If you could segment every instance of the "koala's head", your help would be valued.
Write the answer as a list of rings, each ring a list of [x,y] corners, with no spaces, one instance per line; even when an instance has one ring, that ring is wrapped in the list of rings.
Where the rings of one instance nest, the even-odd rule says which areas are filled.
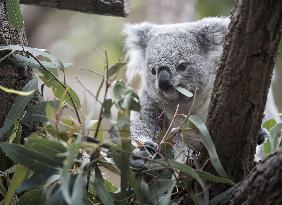
[[[149,96],[156,100],[164,100],[173,101],[186,100],[185,96],[178,92],[175,88],[179,86],[183,87],[193,93],[197,90],[197,93],[203,91],[208,84],[213,81],[216,65],[222,50],[223,40],[224,34],[226,33],[229,20],[228,18],[215,18],[207,18],[196,22],[179,24],[159,25],[145,23],[133,25],[128,25],[125,30],[126,37],[125,41],[126,51],[126,55],[128,60],[127,77],[129,81],[137,74],[141,74],[142,84],[142,88],[146,90]]]

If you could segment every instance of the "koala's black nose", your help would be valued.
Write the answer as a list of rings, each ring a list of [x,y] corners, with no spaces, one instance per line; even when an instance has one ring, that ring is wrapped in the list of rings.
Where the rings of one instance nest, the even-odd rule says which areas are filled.
[[[158,85],[159,89],[164,90],[162,91],[166,91],[171,87],[172,87],[170,83],[170,74],[169,69],[165,67],[161,67],[160,69],[159,67],[158,74]]]

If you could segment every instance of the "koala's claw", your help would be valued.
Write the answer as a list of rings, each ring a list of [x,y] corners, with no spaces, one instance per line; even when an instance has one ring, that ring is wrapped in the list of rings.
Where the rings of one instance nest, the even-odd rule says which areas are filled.
[[[159,154],[157,154],[158,149],[158,145],[156,143],[152,142],[146,142],[141,146],[137,147],[134,149],[130,158],[130,164],[133,168],[138,169],[144,168],[146,162],[148,158],[160,158]]]
[[[268,136],[269,134],[269,133],[265,128],[261,128],[259,131],[257,142],[257,145],[261,145],[265,140]]]

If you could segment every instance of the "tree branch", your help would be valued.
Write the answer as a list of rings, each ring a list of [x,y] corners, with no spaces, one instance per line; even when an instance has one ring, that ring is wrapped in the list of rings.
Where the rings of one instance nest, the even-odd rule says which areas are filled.
[[[256,143],[259,129],[261,124],[266,102],[267,94],[270,84],[282,30],[282,0],[277,0],[267,1],[255,0],[251,1],[247,0],[237,0],[233,9],[229,31],[226,37],[223,54],[221,60],[217,73],[210,105],[208,117],[208,126],[218,151],[219,157],[224,167],[231,178],[237,182],[243,179],[249,172],[252,168],[253,164]]]
[[[263,205],[272,204],[282,204],[282,194],[281,196],[282,190],[282,149],[272,155],[266,160],[262,164],[258,164],[251,174],[243,181],[237,185],[229,196],[227,200],[220,203],[222,204],[235,205],[239,205],[243,204],[248,205],[254,205],[254,204],[258,205],[263,204]]]
[[[65,9],[69,10],[78,11],[86,13],[92,13],[104,15],[108,15],[125,17],[129,14],[130,0],[20,0],[20,3],[25,4],[31,4],[39,6],[43,6],[61,9]]]

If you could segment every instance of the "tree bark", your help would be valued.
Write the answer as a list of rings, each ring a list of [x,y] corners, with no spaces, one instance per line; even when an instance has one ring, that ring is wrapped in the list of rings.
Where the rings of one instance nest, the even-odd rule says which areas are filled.
[[[61,9],[65,9],[87,13],[92,13],[106,15],[119,16],[124,17],[128,15],[129,14],[130,0],[90,0],[92,1],[86,0],[20,0],[20,3],[26,4],[30,4],[55,8]]]
[[[230,177],[237,182],[241,180],[249,173],[253,166],[254,155],[258,132],[262,121],[268,90],[269,89],[282,29],[282,0],[277,0],[267,1],[255,0],[251,1],[247,0],[237,0],[233,9],[229,31],[225,39],[224,49],[218,69],[211,100],[208,117],[208,127],[216,145],[220,160]]]
[[[282,205],[282,194],[281,196],[282,190],[282,149],[276,153],[272,155],[262,164],[258,164],[251,174],[242,182],[236,186],[229,196],[225,201],[221,202],[221,204],[232,205],[242,205],[240,204],[249,205],[268,205],[273,204]]]
[[[10,88],[18,90],[22,90],[22,89],[35,75],[35,71],[31,68],[25,67],[27,68],[21,68],[17,67],[7,60],[6,60],[0,64],[0,85]],[[7,15],[6,5],[6,1],[0,0],[0,44],[4,45],[17,44],[26,45],[27,41],[25,37],[24,31],[19,32],[9,23]],[[0,108],[0,127],[2,127],[5,119],[10,109],[14,102],[16,95],[8,94],[0,90],[0,101],[1,99]],[[41,100],[40,96],[37,91],[34,98],[30,104],[34,104]],[[26,128],[23,132],[26,133]]]

